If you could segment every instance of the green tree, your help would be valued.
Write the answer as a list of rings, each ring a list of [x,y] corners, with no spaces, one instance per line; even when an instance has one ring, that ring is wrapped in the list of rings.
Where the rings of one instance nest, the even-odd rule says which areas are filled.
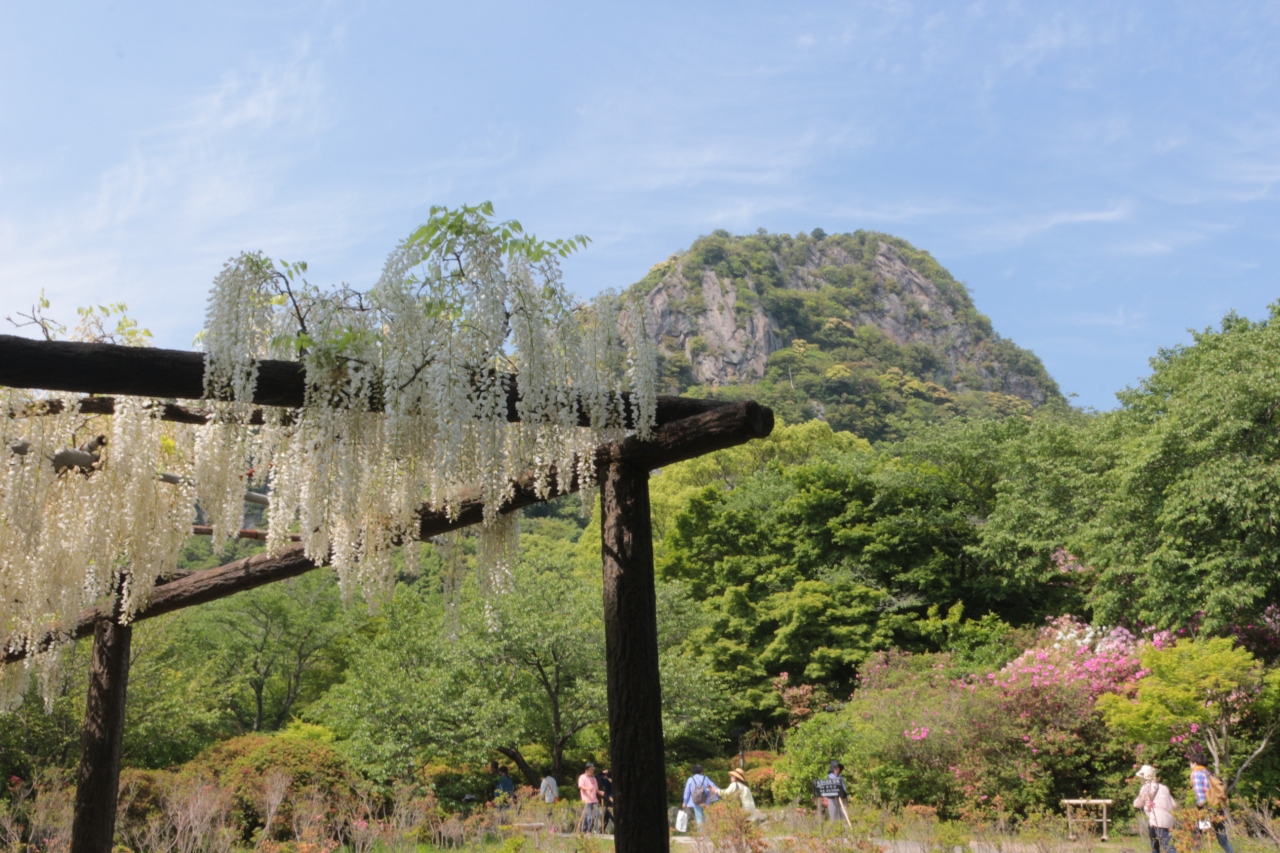
[[[195,611],[186,611],[134,624],[131,644],[131,656],[124,731],[123,758],[128,765],[161,769],[187,762],[216,740],[231,733],[235,729],[230,711],[234,686],[224,678],[221,659],[201,654],[199,640],[192,635]]]
[[[950,563],[933,533],[917,523],[891,524],[914,509],[900,491],[890,498],[877,492],[876,459],[866,453],[786,468],[772,467],[730,489],[710,485],[689,496],[670,524],[659,567],[664,578],[682,580],[707,613],[707,624],[691,636],[691,647],[731,684],[740,715],[780,715],[782,710],[767,682],[784,670],[798,680],[820,681],[837,693],[849,687],[860,661],[872,650],[886,647],[907,619],[895,611],[921,602],[919,585],[928,571],[907,576],[914,562]],[[964,555],[954,548],[949,558],[962,559]]]
[[[198,607],[188,624],[196,651],[217,661],[222,678],[230,684],[229,709],[238,731],[275,731],[288,723],[301,704],[315,699],[340,678],[345,666],[345,654],[362,617],[357,607],[344,608],[333,573],[320,570]]]
[[[30,682],[20,704],[0,716],[0,771],[6,779],[15,776],[29,782],[39,770],[48,767],[72,769],[79,758],[92,641],[82,640],[63,648],[59,665],[47,673],[41,673],[37,662],[33,661]],[[13,668],[26,666],[27,662],[6,665]]]
[[[366,771],[385,779],[405,774],[418,761],[435,755],[477,763],[495,750],[512,760],[532,784],[539,777],[525,754],[532,745],[551,761],[555,773],[563,772],[566,752],[583,733],[603,725],[607,716],[602,595],[599,576],[585,576],[562,564],[541,564],[527,550],[499,592],[481,594],[473,581],[465,584],[456,613],[444,599],[435,576],[398,586],[393,600],[376,620],[373,638],[356,655],[345,682],[332,689],[310,716],[336,730],[351,755]],[[724,719],[721,687],[696,658],[681,654],[681,646],[698,617],[679,588],[662,587],[659,637],[663,683],[664,726],[674,740],[705,738]]]
[[[663,577],[684,581],[710,620],[692,640],[697,651],[732,684],[739,713],[756,717],[782,714],[768,682],[784,670],[795,681],[819,682],[837,695],[851,690],[858,666],[868,653],[898,643],[919,650],[937,650],[944,636],[928,620],[929,607],[954,608],[980,619],[989,614],[1012,625],[1025,625],[1082,602],[1086,579],[1062,570],[1053,556],[1064,540],[1042,530],[1037,540],[1018,528],[1014,560],[998,552],[986,536],[990,521],[999,515],[1011,476],[1036,481],[1037,471],[1022,462],[1026,447],[1062,429],[1051,412],[1029,421],[1021,417],[1002,421],[956,419],[917,431],[911,438],[875,451],[861,441],[843,442],[825,425],[808,424],[784,428],[759,459],[711,457],[695,471],[676,465],[654,481],[655,504],[668,514],[657,560]],[[1054,518],[1073,511],[1070,505],[1045,511]],[[996,543],[1009,552],[1009,526]]]
[[[962,597],[969,611],[979,614],[992,609],[1013,625],[1037,623],[1044,615],[1085,612],[1092,576],[1064,554],[1089,506],[1090,495],[1081,488],[1081,479],[1109,450],[1090,441],[1092,417],[1057,406],[1045,406],[1030,417],[995,419],[957,419],[920,429],[886,451],[922,465],[939,498],[934,503],[966,518],[969,530],[965,547],[972,573],[964,581],[970,590]],[[958,531],[965,529],[958,519],[947,528]]]
[[[485,699],[482,710],[493,723],[484,730],[485,741],[514,762],[532,785],[540,778],[521,752],[520,744],[537,743],[548,751],[555,774],[563,772],[565,751],[573,738],[589,726],[603,722],[606,707],[601,598],[598,588],[567,572],[522,561],[512,574],[508,589],[497,595],[471,597],[465,607],[452,676],[475,678]]]
[[[1178,642],[1170,648],[1146,650],[1141,659],[1149,674],[1139,682],[1136,697],[1131,700],[1113,693],[1099,697],[1098,706],[1109,723],[1133,739],[1153,745],[1190,738],[1202,741],[1213,758],[1215,774],[1234,773],[1230,787],[1235,787],[1245,770],[1267,748],[1280,722],[1280,670],[1267,671],[1247,650],[1236,647],[1228,637]]]
[[[426,584],[400,584],[372,622],[369,635],[354,652],[346,678],[305,711],[305,716],[334,730],[343,749],[364,772],[382,781],[410,777],[423,753],[444,752],[467,759],[484,757],[473,747],[484,722],[474,711],[482,699],[471,694],[471,679],[455,680],[448,660],[454,649],[445,632],[444,608],[439,593],[427,591]]]
[[[1211,633],[1252,618],[1280,596],[1280,422],[1280,327],[1277,303],[1269,320],[1254,323],[1229,314],[1219,328],[1196,333],[1193,344],[1161,351],[1152,361],[1152,374],[1138,387],[1121,393],[1122,409],[1103,417],[1096,443],[1108,464],[1080,484],[1094,497],[1094,509],[1082,519],[1077,551],[1099,570],[1093,599],[1096,615],[1109,621],[1131,620],[1165,627],[1184,625],[1199,619]]]

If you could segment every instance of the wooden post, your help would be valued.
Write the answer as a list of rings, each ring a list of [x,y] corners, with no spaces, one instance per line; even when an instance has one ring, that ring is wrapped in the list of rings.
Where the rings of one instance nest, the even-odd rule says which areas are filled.
[[[601,465],[602,538],[607,674],[608,715],[611,747],[611,768],[615,785],[615,850],[619,853],[661,853],[669,850],[664,747],[661,708],[654,569],[647,466],[641,461],[612,461]]]
[[[70,853],[108,853],[112,850],[116,816],[132,626],[121,626],[110,616],[98,620],[95,627],[90,677],[77,783]]]

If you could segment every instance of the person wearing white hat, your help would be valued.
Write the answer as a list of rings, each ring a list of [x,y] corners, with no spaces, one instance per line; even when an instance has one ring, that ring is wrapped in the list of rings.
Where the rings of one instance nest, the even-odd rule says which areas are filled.
[[[1176,853],[1172,843],[1171,829],[1177,824],[1173,814],[1176,806],[1168,787],[1159,782],[1155,768],[1150,765],[1143,765],[1136,774],[1143,784],[1133,804],[1134,808],[1141,808],[1146,816],[1152,853]]]
[[[727,800],[737,797],[743,810],[747,812],[753,822],[764,822],[768,817],[756,807],[753,795],[747,783],[745,773],[742,769],[734,768],[729,773],[731,784],[722,790],[722,796]]]

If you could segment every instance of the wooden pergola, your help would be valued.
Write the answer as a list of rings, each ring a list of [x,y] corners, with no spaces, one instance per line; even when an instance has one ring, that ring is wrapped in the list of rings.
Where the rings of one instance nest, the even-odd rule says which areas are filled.
[[[730,403],[660,396],[653,436],[644,442],[632,436],[596,448],[594,461],[601,501],[608,714],[612,764],[617,795],[615,849],[621,853],[652,853],[669,849],[652,538],[648,484],[650,471],[769,435],[773,427],[773,411],[754,402]],[[113,846],[132,627],[119,624],[116,600],[82,612],[74,623],[27,642],[5,645],[4,662],[13,662],[67,640],[93,635],[93,649],[73,822],[72,853],[109,853]],[[204,355],[194,352],[84,343],[39,341],[0,334],[0,386],[87,394],[76,403],[83,414],[111,414],[114,394],[148,397],[159,401],[203,399]],[[320,565],[304,556],[302,545],[293,545],[274,555],[257,555],[208,570],[173,574],[158,583],[149,601],[135,613],[135,622],[309,572]],[[296,362],[261,361],[255,405],[300,408],[306,385],[303,368]],[[479,523],[485,510],[478,497],[463,500],[451,516],[425,505],[419,510],[419,540]],[[513,496],[498,510],[504,513],[579,490],[576,476],[552,471],[550,494],[539,498],[532,472],[513,481]],[[173,402],[159,402],[159,418],[187,423],[204,423],[205,414]],[[508,420],[517,420],[518,383],[508,380]],[[244,538],[262,538],[261,531],[241,531]]]

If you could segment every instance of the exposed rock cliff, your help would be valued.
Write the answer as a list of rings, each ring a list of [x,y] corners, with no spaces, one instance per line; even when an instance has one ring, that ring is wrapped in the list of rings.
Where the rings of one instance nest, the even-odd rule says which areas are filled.
[[[828,236],[817,230],[811,235],[775,235],[762,232],[741,238],[720,231],[696,241],[690,249],[655,266],[634,288],[644,294],[658,328],[667,391],[682,391],[693,386],[730,395],[729,389],[750,384],[757,396],[783,395],[807,410],[791,416],[827,416],[832,405],[879,412],[880,422],[908,412],[911,397],[954,411],[958,408],[1038,406],[1062,396],[1036,356],[994,333],[989,320],[977,312],[966,289],[929,256],[896,237],[869,232]],[[862,432],[883,433],[884,423],[869,429],[866,416],[858,415],[847,425]]]

